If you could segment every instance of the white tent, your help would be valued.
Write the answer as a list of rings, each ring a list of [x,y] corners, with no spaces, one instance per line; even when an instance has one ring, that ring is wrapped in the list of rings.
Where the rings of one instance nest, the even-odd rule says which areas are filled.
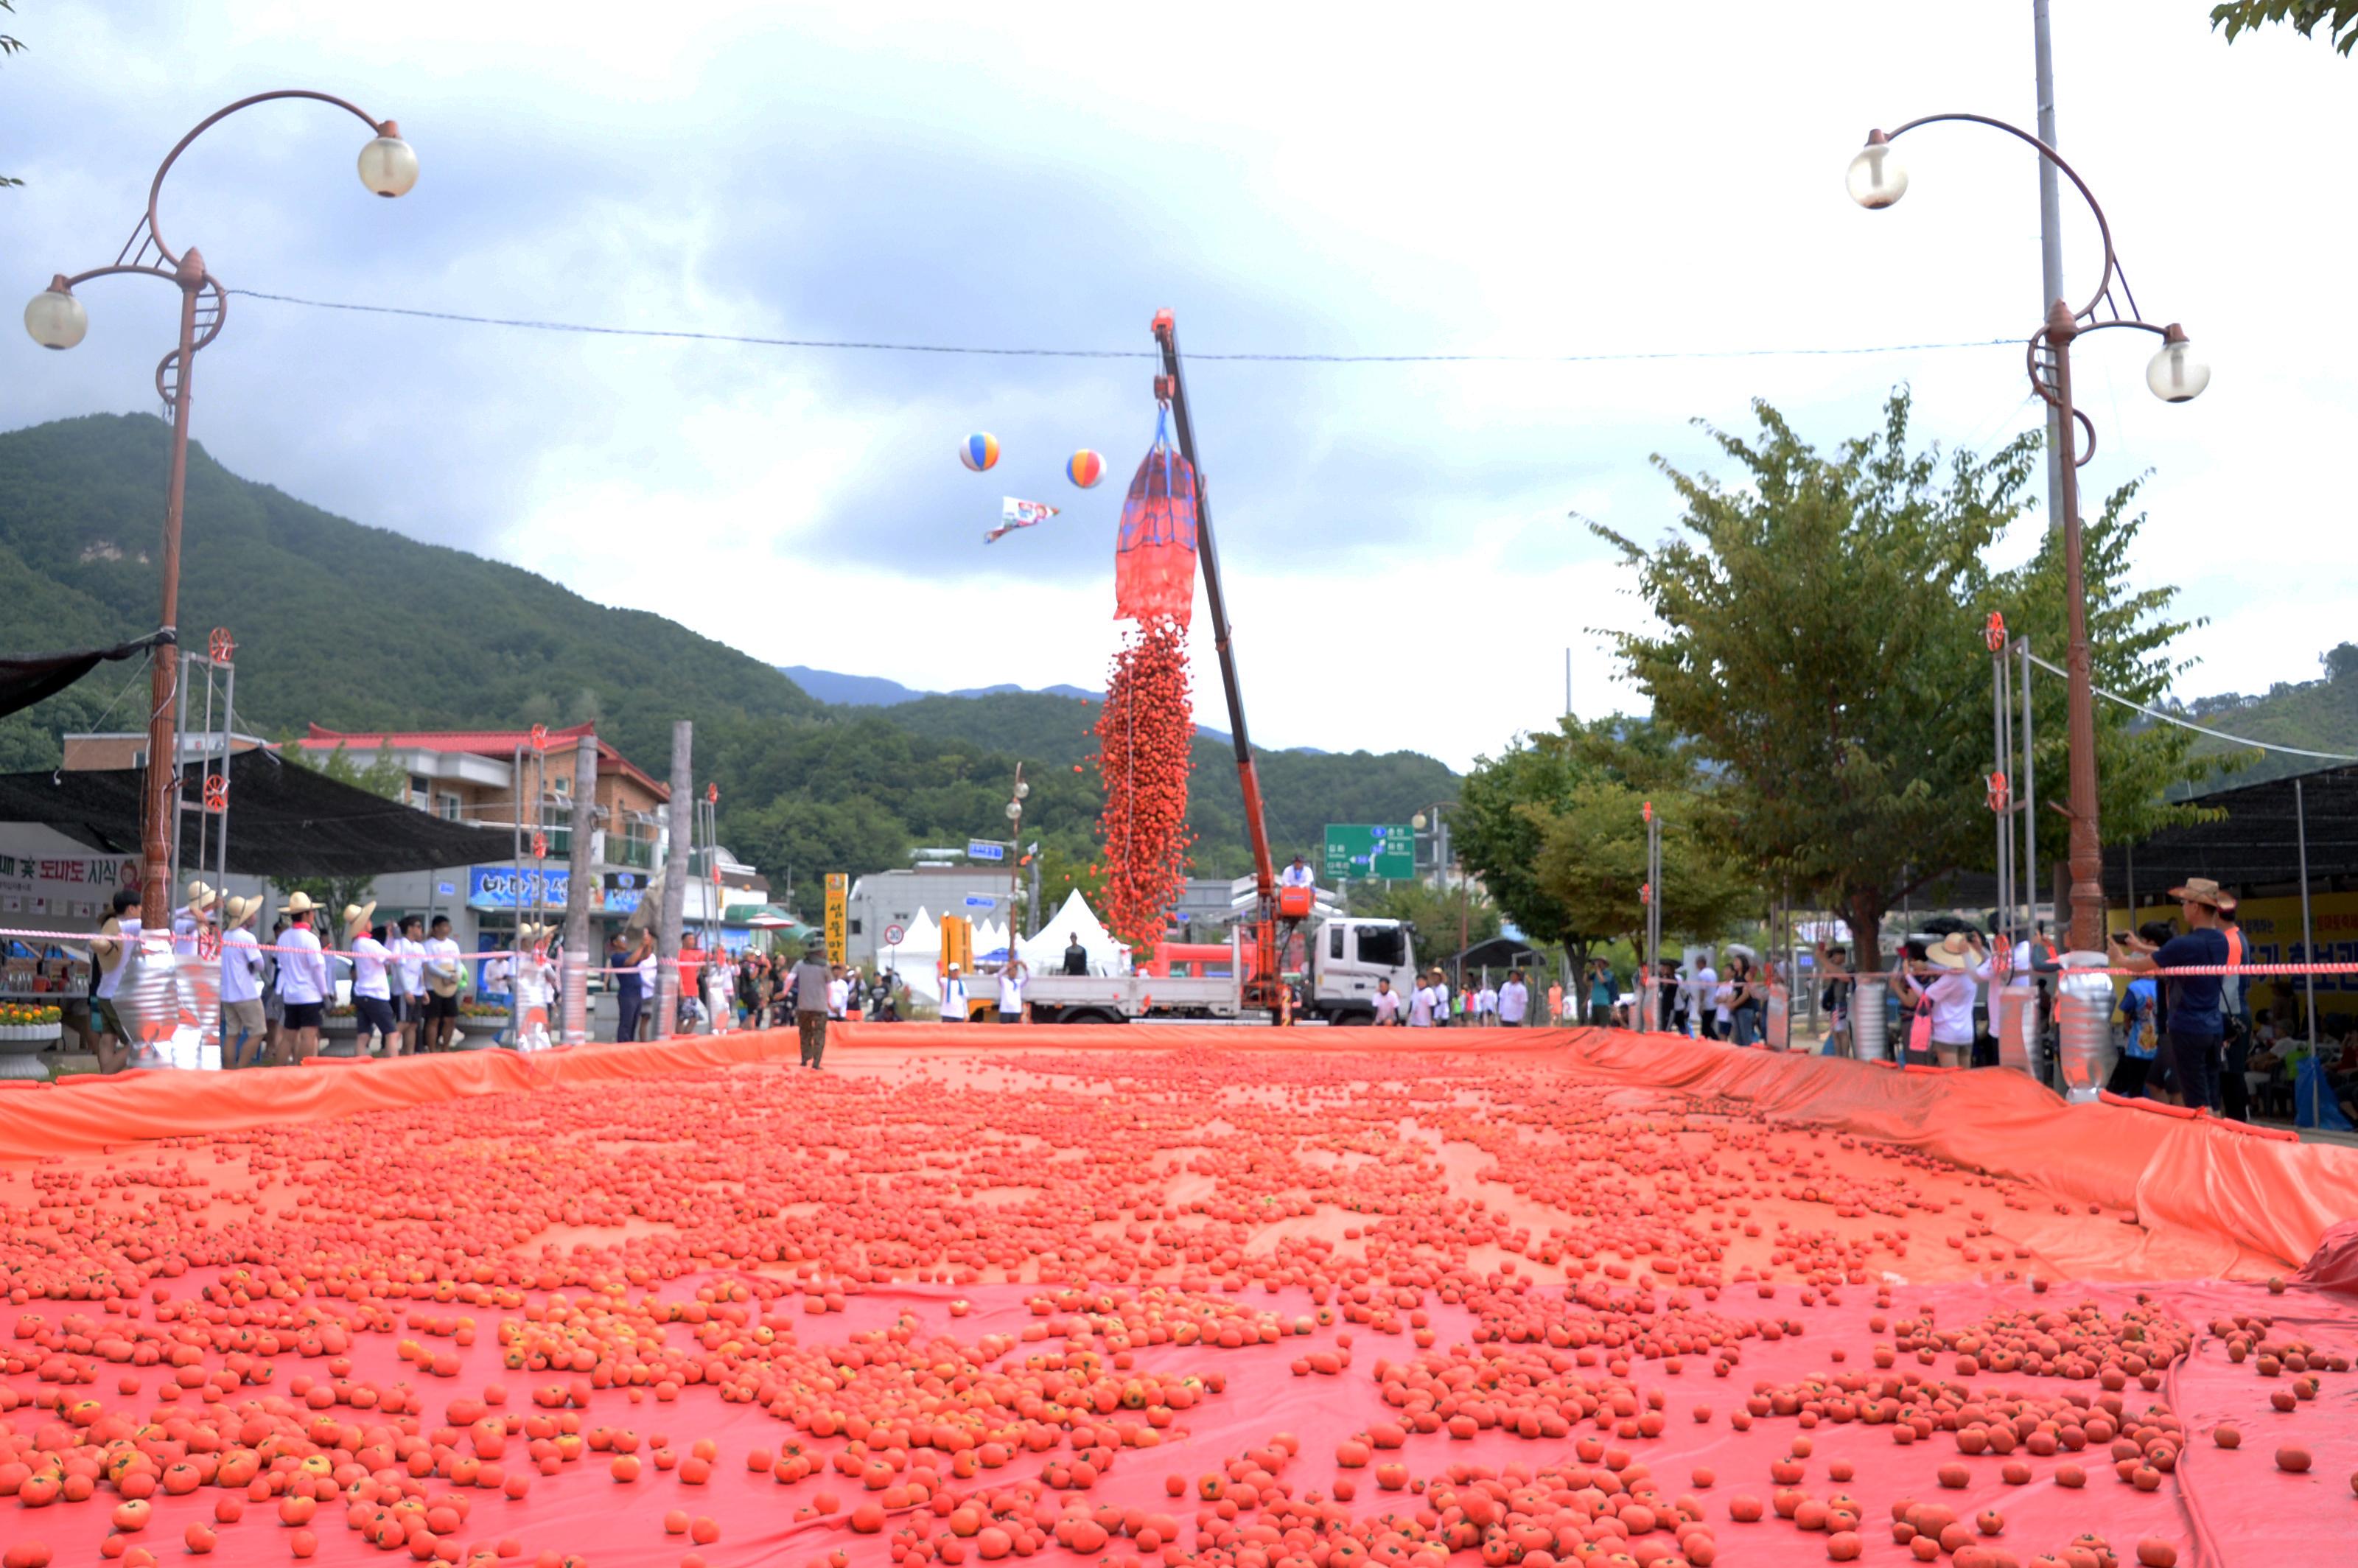
[[[1098,920],[1078,890],[1073,890],[1056,913],[1042,923],[1037,935],[1019,945],[1019,952],[1033,973],[1048,973],[1061,968],[1067,942],[1076,935],[1088,954],[1091,974],[1118,974],[1129,971],[1130,952]]]
[[[892,946],[895,955],[930,956],[938,952],[941,944],[940,928],[925,908],[921,905],[906,930],[901,941]]]

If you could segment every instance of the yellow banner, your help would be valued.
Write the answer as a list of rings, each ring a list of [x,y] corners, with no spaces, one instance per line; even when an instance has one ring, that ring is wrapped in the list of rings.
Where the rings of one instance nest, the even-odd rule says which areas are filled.
[[[2236,912],[2254,963],[2358,962],[2358,892],[2313,893],[2309,900],[2309,925],[2314,942],[2313,957],[2303,943],[2301,900],[2297,896],[2245,899]],[[2306,993],[2309,977],[2281,977],[2253,981],[2246,987],[2254,1014],[2266,1008],[2277,1022],[2301,1015],[2279,998]],[[2314,976],[2314,991],[2320,1022],[2358,1010],[2358,973]],[[2167,920],[2180,927],[2178,906],[2173,903],[2141,904],[2134,923],[2117,907],[2110,912],[2110,930],[2127,930],[2152,920]]]
[[[830,873],[827,875],[824,928],[827,961],[833,966],[847,963],[847,916],[848,876],[843,873]]]

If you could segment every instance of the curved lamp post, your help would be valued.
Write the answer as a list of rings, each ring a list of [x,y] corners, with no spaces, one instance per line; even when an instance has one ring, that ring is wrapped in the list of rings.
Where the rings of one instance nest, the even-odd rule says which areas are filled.
[[[2040,330],[2028,340],[2025,361],[2033,390],[2059,414],[2068,624],[2069,855],[2071,903],[2071,946],[2079,951],[2104,950],[2092,658],[2087,625],[2077,470],[2093,454],[2094,427],[2073,404],[2069,350],[2075,337],[2102,329],[2128,328],[2156,334],[2163,341],[2146,369],[2148,387],[2167,403],[2187,402],[2205,390],[2211,373],[2177,322],[2159,327],[2141,319],[2101,207],[2086,184],[2051,146],[2008,123],[1974,114],[1943,114],[1909,121],[1889,133],[1873,131],[1847,170],[1848,193],[1862,206],[1876,211],[1894,205],[1909,189],[1909,177],[1891,143],[1919,126],[1957,120],[1989,126],[2028,143],[2066,177],[2085,199],[2104,241],[2104,267],[2095,294],[2075,312],[2062,299],[2052,302]]]
[[[366,124],[374,135],[359,154],[358,173],[364,186],[380,197],[399,197],[415,186],[418,160],[392,120],[379,121],[345,100],[308,90],[281,90],[235,101],[199,123],[166,155],[151,183],[146,211],[114,263],[69,276],[61,273],[27,304],[23,317],[28,333],[46,349],[66,350],[81,342],[88,327],[87,312],[73,289],[92,278],[139,274],[169,282],[182,293],[178,344],[158,363],[155,383],[173,419],[162,553],[160,627],[168,642],[175,635],[189,420],[189,381],[194,354],[219,336],[225,314],[225,291],[194,246],[177,253],[165,243],[157,222],[157,203],[164,179],[180,155],[207,129],[243,109],[278,99],[308,99],[348,112]],[[142,812],[142,903],[144,917],[151,925],[167,923],[173,901],[168,871],[177,837],[178,765],[174,705],[179,661],[170,647],[159,647],[152,656],[152,698]]]

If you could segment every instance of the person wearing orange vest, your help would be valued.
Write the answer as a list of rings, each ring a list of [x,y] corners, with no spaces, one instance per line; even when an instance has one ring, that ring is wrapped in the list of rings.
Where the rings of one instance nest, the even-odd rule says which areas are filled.
[[[2237,974],[2223,979],[2223,1067],[2221,1083],[2222,1114],[2231,1120],[2250,1121],[2248,1072],[2252,1034],[2247,989],[2244,978]],[[2220,911],[2220,930],[2229,945],[2229,964],[2239,966],[2248,962],[2248,945],[2238,923],[2235,900],[2230,894]]]

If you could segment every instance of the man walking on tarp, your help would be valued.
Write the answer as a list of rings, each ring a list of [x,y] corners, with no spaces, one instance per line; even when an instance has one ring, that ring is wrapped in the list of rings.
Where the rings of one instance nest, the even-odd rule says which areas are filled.
[[[801,1064],[815,1070],[820,1067],[825,1047],[831,993],[836,979],[822,957],[807,951],[794,970],[793,986]]]

